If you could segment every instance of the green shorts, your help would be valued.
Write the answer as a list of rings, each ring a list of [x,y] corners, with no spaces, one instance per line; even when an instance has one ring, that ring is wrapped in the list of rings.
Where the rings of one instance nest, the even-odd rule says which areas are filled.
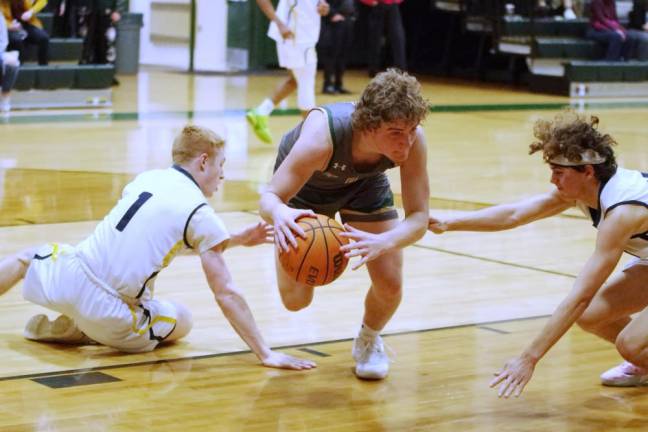
[[[307,184],[287,203],[291,207],[301,209],[310,209],[319,214],[334,218],[339,211],[342,222],[371,222],[391,220],[399,217],[394,205],[393,194],[387,177],[383,172],[374,176],[359,180],[351,184],[332,189],[313,188]]]

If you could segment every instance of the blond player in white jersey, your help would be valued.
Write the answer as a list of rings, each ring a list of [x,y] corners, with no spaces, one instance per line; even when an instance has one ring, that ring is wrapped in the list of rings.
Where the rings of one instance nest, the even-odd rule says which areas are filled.
[[[162,342],[173,341],[184,337],[192,328],[192,317],[188,309],[180,304],[154,298],[154,280],[180,250],[187,248],[199,255],[205,276],[218,304],[231,325],[265,366],[294,369],[309,369],[315,366],[313,362],[296,358],[271,350],[262,338],[248,305],[234,284],[223,258],[226,249],[238,245],[251,246],[267,242],[272,233],[270,227],[262,222],[231,235],[206,201],[217,189],[223,178],[224,141],[210,129],[187,125],[175,140],[172,153],[174,164],[171,168],[144,172],[124,188],[122,198],[98,226],[92,235],[75,247],[67,245],[51,244],[28,250],[0,261],[0,295],[24,277],[23,296],[27,300],[63,314],[51,323],[45,315],[34,316],[26,326],[25,337],[37,341],[79,343],[90,340],[127,352],[149,352]]]
[[[278,104],[296,90],[297,94],[297,104],[304,117],[310,109],[315,108],[315,84],[317,69],[317,56],[315,48],[318,41],[320,32],[321,16],[329,15],[330,7],[326,0],[279,0],[276,11],[270,0],[257,0],[257,3],[270,22],[267,34],[276,44],[279,65],[289,71],[289,76],[281,81],[270,97],[264,99],[260,105],[246,113],[246,118],[258,138],[265,143],[272,143],[272,136],[267,123],[269,115]]]
[[[492,387],[499,385],[499,395],[506,397],[520,394],[531,377],[537,363],[575,322],[584,329],[616,345],[618,352],[626,361],[602,374],[600,379],[605,386],[634,386],[648,383],[648,250],[648,174],[617,167],[612,146],[616,143],[612,137],[597,130],[598,118],[592,117],[589,121],[570,112],[558,115],[553,121],[537,121],[534,131],[537,141],[530,146],[531,153],[541,151],[552,172],[551,181],[555,186],[550,192],[510,204],[499,205],[446,220],[430,217],[429,229],[438,234],[448,231],[498,231],[512,228],[558,214],[571,207],[578,207],[591,219],[598,232],[594,251],[579,273],[571,291],[554,312],[542,331],[526,348],[521,355],[510,360],[496,375],[491,383]],[[624,251],[637,257],[619,273],[611,275]]]

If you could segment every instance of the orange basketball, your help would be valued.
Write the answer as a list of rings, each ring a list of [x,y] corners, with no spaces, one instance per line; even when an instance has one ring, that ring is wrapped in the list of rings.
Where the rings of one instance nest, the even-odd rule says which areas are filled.
[[[283,269],[298,282],[312,286],[319,286],[329,284],[340,276],[346,267],[348,260],[338,248],[348,243],[348,239],[338,235],[345,229],[336,221],[326,216],[317,214],[317,218],[306,217],[300,218],[297,222],[305,232],[306,238],[295,236],[298,244],[296,249],[291,247],[289,252],[280,252],[279,259]]]

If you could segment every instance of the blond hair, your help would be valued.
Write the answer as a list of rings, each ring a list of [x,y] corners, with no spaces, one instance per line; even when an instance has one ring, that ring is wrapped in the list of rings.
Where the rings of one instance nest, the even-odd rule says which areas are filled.
[[[607,180],[616,172],[617,166],[614,153],[613,146],[617,144],[613,137],[608,134],[604,134],[598,131],[599,118],[595,116],[585,117],[578,114],[571,110],[565,110],[555,116],[552,121],[544,120],[538,120],[534,126],[534,135],[537,140],[529,146],[529,154],[541,151],[545,162],[549,163],[553,159],[559,156],[563,156],[568,160],[574,162],[581,162],[583,153],[588,150],[592,150],[605,158],[605,162],[600,164],[593,164],[597,179],[601,181]],[[580,172],[583,168],[577,168]]]
[[[215,154],[217,150],[222,149],[226,142],[217,134],[213,131],[204,127],[193,125],[186,125],[175,139],[172,148],[172,158],[174,163],[179,164],[183,164],[199,156],[204,153],[211,157]]]
[[[420,123],[428,113],[428,104],[421,94],[421,87],[416,78],[402,71],[395,69],[389,69],[386,71],[378,74],[365,88],[352,115],[352,125],[354,130],[363,131],[378,129],[384,122],[403,121],[414,124]]]

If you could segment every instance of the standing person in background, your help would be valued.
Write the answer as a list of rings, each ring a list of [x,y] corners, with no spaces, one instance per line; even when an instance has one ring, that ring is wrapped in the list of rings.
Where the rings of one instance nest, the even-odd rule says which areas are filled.
[[[38,0],[34,2],[27,0],[1,0],[0,6],[9,32],[9,48],[20,52],[20,57],[23,58],[25,43],[30,43],[38,46],[38,61],[39,65],[47,65],[49,62],[49,36],[42,28],[42,23],[36,16],[47,4],[47,0]]]
[[[8,33],[5,21],[4,19],[0,19],[0,83],[1,87],[0,100],[0,111],[5,113],[10,111],[10,92],[16,80],[18,71],[19,63],[17,52],[5,52],[8,45]]]
[[[92,0],[86,3],[89,3],[89,13],[87,17],[87,33],[85,38],[82,59],[82,63],[99,64],[105,64],[109,62],[108,55],[108,30],[122,18],[117,6],[117,0]],[[113,33],[112,37],[114,41],[115,36]]]
[[[272,136],[267,124],[268,118],[274,107],[297,89],[297,105],[304,116],[310,109],[315,107],[315,81],[317,69],[317,56],[315,48],[319,38],[321,17],[329,14],[329,5],[326,0],[279,0],[276,11],[270,0],[257,0],[257,3],[267,18],[271,21],[267,35],[276,42],[279,65],[289,71],[289,76],[281,81],[269,98],[264,99],[260,105],[246,113],[246,118],[258,138],[265,143],[272,143]]]
[[[324,71],[324,81],[322,93],[327,94],[350,94],[351,92],[343,87],[343,78],[353,38],[353,30],[355,19],[355,8],[353,0],[330,0],[330,12],[327,16],[322,18],[322,31],[318,47],[320,52]]]
[[[399,7],[403,0],[358,0],[369,8],[368,17],[368,69],[370,78],[375,76],[381,68],[381,52],[382,38],[385,26],[387,23],[389,41],[392,52],[392,65],[402,70],[406,70],[405,34]]]

